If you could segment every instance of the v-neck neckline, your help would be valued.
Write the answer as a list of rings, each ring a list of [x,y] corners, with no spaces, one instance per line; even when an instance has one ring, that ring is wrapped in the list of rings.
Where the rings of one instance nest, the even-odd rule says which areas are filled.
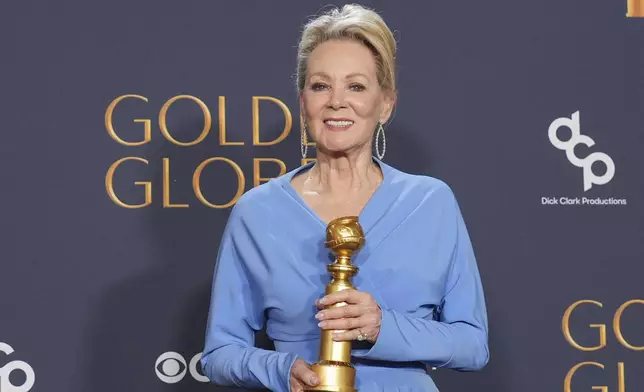
[[[369,232],[378,218],[371,211],[376,205],[379,199],[390,183],[392,178],[391,167],[373,156],[372,160],[379,165],[384,179],[372,194],[363,207],[358,216],[358,220],[365,234]],[[309,162],[308,164],[300,166],[299,168],[295,169],[281,177],[282,188],[286,190],[289,195],[320,225],[325,229],[328,225],[310,206],[297,191],[291,182],[294,177],[300,173],[310,170],[314,166],[315,162]]]

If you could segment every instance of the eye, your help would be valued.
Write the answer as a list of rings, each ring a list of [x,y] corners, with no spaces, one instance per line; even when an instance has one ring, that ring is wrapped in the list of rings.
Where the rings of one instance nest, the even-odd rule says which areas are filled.
[[[311,89],[314,91],[322,91],[322,90],[327,88],[328,87],[324,84],[319,82],[315,83],[314,82],[311,86]]]
[[[350,88],[352,91],[356,91],[358,92],[363,91],[365,90],[365,86],[361,84],[357,83],[353,83],[355,84],[351,84]]]

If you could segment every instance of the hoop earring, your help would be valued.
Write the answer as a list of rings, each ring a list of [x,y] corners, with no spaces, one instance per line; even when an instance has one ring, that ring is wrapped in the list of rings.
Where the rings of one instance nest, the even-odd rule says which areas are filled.
[[[378,158],[378,159],[382,160],[384,158],[386,150],[386,137],[385,132],[383,126],[381,122],[379,122],[377,131],[375,139],[375,144],[376,154]],[[383,148],[382,152],[380,152],[379,145],[379,140],[382,135],[382,144]]]
[[[306,124],[306,123],[303,124],[301,135],[301,152],[302,160],[305,160],[307,156],[308,150],[308,146],[305,140],[305,134],[307,133]]]

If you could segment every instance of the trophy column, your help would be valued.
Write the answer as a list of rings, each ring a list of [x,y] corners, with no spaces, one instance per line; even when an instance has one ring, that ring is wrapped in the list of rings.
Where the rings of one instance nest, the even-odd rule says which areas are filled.
[[[352,264],[351,256],[364,245],[364,234],[356,216],[338,218],[330,222],[327,228],[325,245],[336,257],[335,262],[326,267],[331,276],[331,281],[326,285],[325,293],[328,294],[346,289],[354,289],[351,280],[358,272],[358,268]],[[335,342],[331,336],[334,330],[322,330],[318,361],[312,365],[312,370],[320,377],[320,384],[316,387],[308,387],[305,391],[350,392],[358,392],[355,388],[355,369],[351,362],[351,341]],[[346,305],[346,303],[338,303],[325,308],[339,307]]]

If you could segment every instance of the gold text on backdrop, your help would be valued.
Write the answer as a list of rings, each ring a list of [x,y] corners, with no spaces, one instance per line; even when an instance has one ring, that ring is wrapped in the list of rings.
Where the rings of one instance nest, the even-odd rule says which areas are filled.
[[[177,146],[190,147],[203,143],[212,129],[212,116],[210,108],[200,99],[191,95],[177,95],[167,100],[161,107],[157,117],[159,130],[164,139]],[[227,157],[206,157],[192,172],[192,189],[196,199],[207,207],[221,209],[233,206],[245,191],[246,176],[238,163]],[[284,141],[290,133],[293,125],[291,111],[280,99],[268,96],[251,96],[252,134],[253,146],[274,146]],[[204,169],[209,165],[216,162],[223,163],[232,169],[237,178],[236,190],[232,199],[219,204],[208,200],[202,191],[201,180]],[[168,114],[173,104],[181,100],[192,102],[197,105],[203,116],[203,126],[198,137],[191,141],[181,141],[174,137],[168,127]],[[129,147],[138,147],[150,143],[153,137],[152,118],[135,118],[131,122],[143,124],[142,137],[134,141],[129,141],[119,135],[114,126],[114,117],[117,106],[127,99],[149,102],[147,97],[135,94],[124,94],[114,99],[108,106],[105,113],[105,127],[109,136],[119,144]],[[114,178],[121,165],[139,163],[151,166],[150,160],[137,156],[128,156],[119,159],[109,166],[105,179],[105,185],[108,196],[115,204],[121,207],[131,209],[147,207],[153,203],[152,188],[152,181],[134,181],[135,185],[143,187],[143,201],[139,203],[127,203],[117,196],[114,184]],[[272,103],[282,110],[284,118],[284,126],[279,136],[271,140],[260,140],[260,102]],[[226,113],[226,96],[219,96],[217,108],[218,112],[218,145],[222,147],[244,146],[244,141],[232,141],[227,134]],[[279,167],[279,172],[272,177],[280,176],[286,173],[287,167],[280,158],[253,158],[253,187],[272,179],[261,173],[261,168],[268,165]],[[172,181],[171,162],[169,157],[162,157],[163,180],[162,189],[163,208],[190,208],[189,203],[173,203],[170,196],[170,185]],[[300,164],[305,164],[315,159],[304,159]],[[314,144],[306,140],[307,145],[314,146]]]
[[[630,17],[644,17],[644,0],[627,0],[627,16]]]
[[[562,330],[565,340],[575,349],[586,352],[598,351],[606,347],[607,343],[607,325],[603,323],[595,323],[589,324],[590,327],[597,329],[599,335],[597,344],[593,346],[583,346],[574,339],[571,330],[570,320],[574,313],[581,305],[586,304],[594,305],[599,308],[603,308],[603,304],[598,301],[586,299],[577,301],[569,306],[565,311],[562,320]],[[644,299],[633,299],[623,303],[612,315],[612,329],[617,339],[622,346],[630,350],[637,351],[644,351],[644,346],[638,346],[628,341],[625,337],[622,331],[622,318],[625,311],[635,304],[644,305]],[[602,363],[591,361],[586,361],[577,364],[568,371],[564,381],[564,392],[573,392],[572,385],[572,378],[579,369],[590,366],[599,368],[603,370],[606,366]],[[625,362],[617,362],[617,392],[626,392],[625,371]],[[607,386],[593,386],[592,389],[607,392],[610,390]]]

